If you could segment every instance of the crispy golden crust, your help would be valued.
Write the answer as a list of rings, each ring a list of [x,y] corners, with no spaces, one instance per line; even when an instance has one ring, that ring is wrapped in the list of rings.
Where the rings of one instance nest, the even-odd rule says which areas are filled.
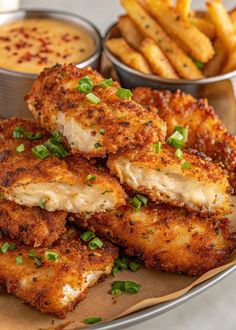
[[[69,311],[73,310],[78,303],[85,298],[87,289],[82,294],[77,297],[71,297],[63,305],[62,300],[65,295],[65,291],[63,294],[63,287],[68,284],[75,290],[81,288],[83,281],[83,274],[87,272],[94,272],[99,271],[103,274],[108,274],[112,269],[114,260],[117,256],[117,249],[110,244],[104,241],[104,246],[95,250],[90,250],[86,243],[83,243],[79,237],[79,233],[76,234],[74,230],[67,232],[62,239],[53,246],[50,250],[60,254],[60,259],[56,262],[45,259],[45,252],[48,248],[35,248],[34,252],[36,256],[41,256],[43,264],[39,269],[34,263],[34,259],[28,257],[30,249],[20,244],[16,241],[11,241],[6,237],[2,237],[0,241],[0,247],[5,242],[11,242],[18,247],[15,251],[8,251],[4,254],[0,254],[0,284],[6,287],[8,292],[15,295],[43,312],[52,313],[63,319]],[[22,255],[23,264],[19,265],[15,262],[18,255]],[[95,284],[96,281],[90,285]]]
[[[236,137],[230,134],[227,130],[223,123],[217,115],[206,99],[194,99],[192,96],[181,91],[174,93],[167,91],[160,91],[147,88],[137,88],[133,91],[134,95],[134,99],[145,107],[157,107],[159,116],[167,123],[168,136],[172,133],[175,126],[183,126],[189,128],[189,138],[186,147],[197,149],[213,159],[213,161],[223,163],[229,174],[229,180],[233,188],[236,190]]]
[[[104,213],[98,213],[89,218],[82,218],[79,216],[75,220],[78,224],[95,231],[98,234],[124,247],[126,255],[137,256],[142,259],[147,267],[170,272],[180,272],[190,276],[199,275],[209,270],[224,264],[235,246],[229,220],[225,219],[215,220],[211,218],[202,219],[199,215],[177,208],[162,205],[146,207],[137,212],[130,206],[123,206],[118,209]]]
[[[45,69],[35,81],[31,90],[26,98],[27,103],[35,118],[41,126],[46,128],[50,132],[60,128],[56,122],[59,115],[65,113],[67,121],[72,118],[84,130],[89,131],[91,136],[98,137],[96,141],[100,143],[101,147],[90,150],[80,150],[78,146],[70,145],[73,153],[79,153],[89,158],[103,156],[107,153],[115,153],[118,149],[130,147],[138,145],[143,145],[149,141],[161,140],[165,138],[166,128],[164,123],[157,115],[155,110],[148,111],[130,99],[122,99],[115,95],[119,86],[115,81],[112,87],[102,87],[97,85],[104,79],[98,72],[91,70],[91,68],[79,69],[72,65],[57,65],[49,69]],[[100,103],[94,104],[87,99],[85,94],[78,91],[78,81],[87,75],[92,79],[94,86],[93,93],[100,98]],[[104,136],[99,133],[102,127],[105,131]]]
[[[114,155],[110,155],[107,164],[112,173],[119,177],[120,181],[123,182],[132,189],[148,195],[151,200],[155,202],[162,202],[177,206],[184,206],[191,210],[199,211],[203,213],[220,214],[227,214],[231,213],[232,202],[229,193],[230,189],[226,174],[222,168],[206,159],[200,157],[192,153],[185,151],[183,159],[178,159],[175,154],[176,149],[167,145],[163,145],[160,153],[156,153],[152,145],[132,151],[121,152]],[[157,182],[151,183],[151,176],[157,176],[157,172],[165,174],[165,182],[163,182],[162,187]],[[191,181],[191,191],[187,196],[185,190],[189,188],[184,184]],[[207,194],[202,200],[196,196],[200,194],[200,189],[204,189],[204,194]],[[187,162],[190,168],[183,168],[183,164]],[[167,181],[172,181],[171,185],[166,184]],[[176,183],[178,188],[171,188]],[[141,181],[146,183],[142,185],[138,183]],[[208,197],[213,201],[208,203]],[[209,196],[215,193],[214,198]],[[159,190],[160,186],[163,190]],[[138,168],[138,171],[133,170]]]
[[[0,229],[3,233],[7,235],[12,239],[16,239],[26,245],[33,246],[31,247],[45,246],[49,247],[65,232],[66,212],[61,211],[49,212],[38,207],[27,207],[21,206],[13,202],[7,201],[1,198],[0,203]]]
[[[1,140],[0,151],[0,164],[1,168],[0,175],[0,188],[4,195],[8,199],[14,197],[13,188],[21,186],[26,186],[31,183],[53,183],[53,182],[65,184],[72,186],[81,185],[87,186],[87,175],[93,175],[97,179],[91,183],[94,187],[98,186],[104,191],[111,191],[115,196],[116,203],[121,206],[125,201],[125,193],[117,181],[104,172],[100,172],[97,168],[78,156],[68,156],[63,161],[54,156],[49,157],[43,160],[36,157],[31,151],[32,147],[44,143],[49,137],[48,133],[29,120],[27,120],[13,118],[0,121],[0,136]],[[43,135],[42,139],[31,141],[27,139],[17,139],[13,138],[13,132],[16,127],[22,127],[26,130],[35,133],[40,131]],[[22,143],[25,145],[25,151],[21,153],[16,152],[16,147]]]

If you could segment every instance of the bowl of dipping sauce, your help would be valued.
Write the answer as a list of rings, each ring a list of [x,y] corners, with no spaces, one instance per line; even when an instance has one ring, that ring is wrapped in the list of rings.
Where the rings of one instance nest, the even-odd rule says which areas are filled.
[[[41,71],[46,67],[50,67],[56,64],[73,63],[80,67],[90,66],[95,69],[99,69],[100,64],[101,44],[101,37],[96,27],[90,22],[83,18],[73,14],[52,10],[19,10],[10,12],[0,13],[0,117],[7,117],[13,116],[22,117],[31,117],[24,101],[24,97],[29,90],[34,80]]]

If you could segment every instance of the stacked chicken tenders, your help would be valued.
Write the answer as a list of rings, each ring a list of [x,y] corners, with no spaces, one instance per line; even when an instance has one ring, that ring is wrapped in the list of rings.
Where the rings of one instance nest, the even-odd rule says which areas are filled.
[[[231,213],[232,204],[227,174],[221,166],[204,157],[184,148],[188,140],[188,129],[181,126],[174,127],[173,132],[166,137],[166,124],[159,116],[156,107],[144,107],[133,100],[131,91],[122,88],[111,79],[105,79],[98,73],[89,68],[79,69],[71,64],[45,69],[36,80],[26,100],[36,122],[14,118],[0,121],[0,161],[1,165],[0,180],[0,228],[1,232],[0,253],[0,282],[7,290],[44,312],[51,312],[62,318],[84,298],[87,288],[95,284],[103,275],[111,273],[114,261],[118,256],[118,246],[128,255],[140,258],[147,267],[164,271],[179,272],[189,275],[199,275],[224,263],[234,248],[234,242],[230,222],[225,216]]]

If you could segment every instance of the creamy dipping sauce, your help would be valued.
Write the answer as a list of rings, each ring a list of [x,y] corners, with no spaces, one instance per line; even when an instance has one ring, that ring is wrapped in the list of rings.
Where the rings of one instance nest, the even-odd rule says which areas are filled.
[[[40,73],[44,67],[49,67],[57,63],[79,63],[92,55],[95,49],[95,42],[90,34],[83,28],[74,24],[60,20],[38,18],[40,19],[28,19],[20,20],[0,26],[0,67],[11,70],[28,73]]]

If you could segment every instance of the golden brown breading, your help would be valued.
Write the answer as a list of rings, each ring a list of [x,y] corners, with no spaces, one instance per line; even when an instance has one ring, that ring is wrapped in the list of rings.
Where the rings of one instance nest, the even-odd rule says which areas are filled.
[[[229,214],[231,211],[231,200],[228,191],[230,188],[227,179],[226,173],[216,164],[185,151],[182,159],[178,159],[175,154],[176,149],[167,145],[163,145],[160,153],[156,153],[152,145],[131,151],[121,152],[115,155],[110,155],[108,161],[108,166],[113,174],[119,177],[120,181],[125,183],[131,189],[142,193],[148,196],[153,202],[163,202],[171,205],[188,207],[188,209],[208,214]]]
[[[215,162],[222,162],[229,174],[229,180],[233,188],[236,190],[236,137],[230,134],[227,130],[223,123],[215,112],[206,99],[195,99],[190,95],[180,91],[173,93],[169,91],[160,91],[147,88],[137,88],[133,90],[134,95],[134,99],[145,107],[157,107],[159,116],[167,123],[168,136],[172,133],[175,126],[189,127],[189,138],[186,147],[193,148],[203,152]]]
[[[162,205],[145,207],[138,211],[132,207],[127,205],[112,211],[95,214],[90,217],[73,216],[75,222],[120,245],[125,249],[125,253],[130,256],[137,256],[142,260],[148,268],[171,272],[180,272],[191,276],[196,275],[200,275],[209,270],[224,264],[235,246],[230,226],[230,222],[227,218],[217,220],[210,218],[203,219],[200,215],[195,214],[182,209]]]
[[[13,202],[7,201],[1,198],[0,203],[0,229],[3,233],[7,235],[12,239],[16,239],[26,245],[33,246],[31,247],[45,246],[49,247],[65,232],[66,212],[61,211],[49,212],[45,210],[38,207],[27,207],[19,205]]]
[[[118,149],[141,145],[158,140],[164,139],[166,132],[166,125],[157,115],[155,110],[148,111],[130,98],[126,99],[119,98],[116,94],[119,87],[118,83],[114,82],[113,86],[103,87],[98,85],[105,79],[97,72],[88,67],[81,70],[72,65],[57,65],[49,69],[45,69],[35,81],[31,90],[26,98],[27,103],[35,118],[41,126],[46,128],[49,132],[53,132],[57,128],[63,135],[68,145],[71,149],[72,153],[79,153],[86,157],[103,157],[108,153],[115,153]],[[78,91],[79,80],[86,76],[90,76],[94,86],[92,93],[100,99],[100,102],[96,104],[87,99],[86,94]]]
[[[43,130],[38,128],[36,124],[28,120],[16,119],[0,120],[0,135],[1,139],[0,152],[0,190],[4,195],[5,199],[10,200],[22,205],[31,206],[37,206],[41,203],[47,211],[62,210],[72,212],[90,212],[101,211],[125,204],[125,194],[118,182],[107,174],[98,170],[97,168],[78,156],[69,156],[61,160],[54,155],[42,160],[35,156],[32,152],[32,147],[44,143],[50,136]],[[13,138],[13,132],[16,127],[23,127],[25,131],[34,133],[41,132],[43,137],[33,141],[26,138],[20,139]],[[25,151],[18,153],[15,148],[23,143],[25,147]]]
[[[30,248],[21,245],[16,241],[11,241],[6,237],[2,237],[0,241],[0,246],[6,242],[15,244],[17,249],[13,251],[8,250],[5,254],[0,254],[0,284],[7,288],[8,293],[13,294],[43,312],[52,313],[63,319],[69,311],[73,310],[78,303],[85,298],[87,287],[93,286],[102,275],[110,273],[112,269],[114,260],[117,256],[117,248],[103,240],[104,247],[91,250],[79,237],[74,230],[68,231],[54,246],[49,249],[40,247],[33,250],[36,257],[41,257],[41,259],[29,257]],[[59,254],[59,260],[53,261],[46,259],[45,251],[52,251]],[[22,257],[22,264],[18,264],[16,259],[17,255]],[[38,268],[35,262],[42,261],[42,266]]]

